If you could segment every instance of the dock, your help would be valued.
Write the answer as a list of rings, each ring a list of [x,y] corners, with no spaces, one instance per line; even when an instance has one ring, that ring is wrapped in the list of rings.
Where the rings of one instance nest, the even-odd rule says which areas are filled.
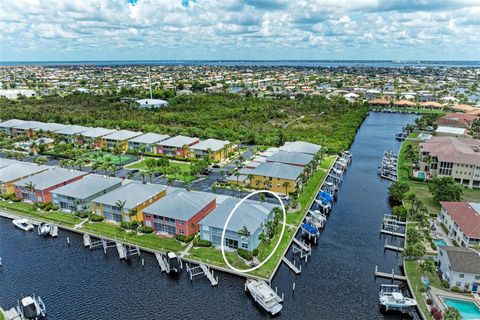
[[[122,243],[118,242],[116,242],[116,246],[119,256],[120,259],[125,259],[127,256],[127,252],[125,247]]]
[[[155,252],[155,256],[158,262],[162,272],[167,272],[167,265],[162,254],[158,252]]]
[[[212,286],[214,286],[218,285],[218,278],[219,277],[215,278],[213,272],[209,267],[202,263],[199,265],[194,267],[190,267],[188,263],[187,266],[187,272],[190,276],[190,280],[192,281],[194,277],[200,275],[204,274],[206,277],[210,282]]]
[[[381,272],[378,271],[378,266],[376,266],[375,269],[375,274],[374,272],[375,277],[387,278],[388,279],[402,281],[407,281],[407,277],[406,276],[398,275],[395,274],[393,268],[391,273]]]
[[[22,320],[22,318],[18,311],[14,308],[9,309],[11,310],[7,310],[3,313],[5,313],[6,320]]]
[[[381,231],[381,233],[389,235],[398,237],[405,238],[405,235],[406,234],[397,232],[386,230],[382,228]]]
[[[295,263],[295,259],[293,263],[284,256],[283,258],[282,256],[282,261],[297,275],[301,273],[301,266],[300,264],[300,269],[296,267]]]
[[[52,229],[50,233],[51,237],[58,237],[58,226],[56,225],[54,225],[53,224]]]

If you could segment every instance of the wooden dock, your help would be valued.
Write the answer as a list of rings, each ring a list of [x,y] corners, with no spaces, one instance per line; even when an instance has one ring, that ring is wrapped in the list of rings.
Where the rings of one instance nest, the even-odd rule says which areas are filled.
[[[207,278],[210,282],[212,286],[214,286],[218,285],[218,278],[219,277],[215,278],[212,271],[204,264],[200,264],[200,267],[203,271]]]
[[[384,221],[385,222],[393,224],[391,225],[396,224],[401,226],[405,226],[406,224],[406,222],[393,219],[385,218]]]
[[[155,256],[158,262],[162,272],[167,272],[167,266],[165,262],[162,254],[158,252],[155,252]]]
[[[298,239],[294,237],[293,240],[294,243],[299,246],[302,250],[306,251],[310,251],[311,248],[307,246],[304,242],[299,241]]]
[[[282,259],[283,262],[297,275],[301,273],[301,267],[300,265],[300,269],[296,267],[294,263],[293,263],[284,256]]]
[[[388,250],[390,250],[399,252],[403,252],[404,248],[391,245],[385,244],[384,248]]]
[[[405,234],[404,233],[400,233],[396,232],[383,229],[381,229],[381,233],[389,235],[398,237],[405,238]]]
[[[407,281],[407,277],[402,275],[397,275],[395,274],[393,268],[391,273],[381,272],[378,271],[378,266],[376,266],[375,269],[375,274],[374,272],[375,277],[380,277],[389,279],[394,280],[403,281]]]

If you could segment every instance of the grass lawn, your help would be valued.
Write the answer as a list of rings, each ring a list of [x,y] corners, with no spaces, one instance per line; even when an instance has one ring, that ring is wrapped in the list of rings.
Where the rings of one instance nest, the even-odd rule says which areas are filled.
[[[5,318],[4,313],[2,309],[0,309],[0,320],[4,320]]]
[[[120,240],[154,250],[165,251],[174,251],[178,253],[184,249],[184,246],[174,239],[172,238],[160,237],[153,234],[143,235],[138,235],[133,232],[128,233],[118,225],[102,222],[97,223],[85,223],[82,230],[95,234],[102,235],[111,238]]]
[[[418,261],[412,260],[404,260],[405,269],[406,275],[408,278],[412,287],[413,293],[415,298],[423,313],[427,319],[433,319],[431,317],[420,290],[423,286],[421,279],[422,274],[417,262]],[[433,277],[429,277],[430,285],[436,287],[441,288],[441,283],[438,277],[434,276]]]
[[[20,215],[44,221],[50,221],[60,225],[71,227],[80,222],[79,218],[72,214],[65,213],[54,211],[48,212],[44,212],[34,211],[34,207],[33,205],[20,202],[9,203],[3,200],[0,204],[0,208],[4,208]]]
[[[120,164],[124,164],[134,159],[133,157],[129,155],[125,155],[117,156],[110,153],[103,153],[103,157],[97,157],[95,156],[99,153],[95,152],[89,152],[84,155],[83,154],[83,158],[91,162],[92,163],[96,162],[100,164],[102,164],[106,162],[110,162],[116,165]]]
[[[193,259],[219,266],[226,268],[229,268],[225,262],[224,262],[221,250],[213,247],[198,247],[190,249],[189,254],[187,257]],[[236,252],[226,252],[226,257],[230,264],[235,267],[241,270],[251,268],[245,264],[244,260],[240,258]]]
[[[170,160],[169,163],[170,163],[169,168],[179,168],[179,174],[173,174],[167,173],[166,176],[167,178],[171,178],[185,182],[189,182],[193,181],[197,179],[196,177],[190,174],[190,166],[191,166],[190,162],[186,162],[174,161]],[[150,171],[155,172],[157,168],[148,168],[145,163],[146,157],[145,159],[127,166],[127,168],[132,169],[138,169],[144,171]],[[158,168],[158,171],[162,172],[165,168]]]

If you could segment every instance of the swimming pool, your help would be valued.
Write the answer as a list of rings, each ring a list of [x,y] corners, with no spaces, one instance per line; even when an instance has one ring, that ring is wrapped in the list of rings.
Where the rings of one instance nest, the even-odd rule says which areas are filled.
[[[433,243],[434,242],[436,246],[447,246],[447,244],[445,240],[441,239],[433,239]]]
[[[448,307],[453,307],[457,309],[460,313],[462,319],[480,319],[480,310],[479,306],[475,303],[471,301],[451,298],[442,297],[442,300],[444,304]]]
[[[417,176],[420,180],[421,179],[425,180],[425,174],[422,170],[421,172],[418,172]]]

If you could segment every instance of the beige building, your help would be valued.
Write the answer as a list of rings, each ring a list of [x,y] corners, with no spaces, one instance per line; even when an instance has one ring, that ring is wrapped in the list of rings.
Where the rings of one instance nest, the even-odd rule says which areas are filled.
[[[480,188],[480,141],[470,138],[440,137],[436,136],[427,141],[420,143],[420,162],[419,160],[420,170],[424,171],[433,177],[451,176],[457,182],[468,188]]]

